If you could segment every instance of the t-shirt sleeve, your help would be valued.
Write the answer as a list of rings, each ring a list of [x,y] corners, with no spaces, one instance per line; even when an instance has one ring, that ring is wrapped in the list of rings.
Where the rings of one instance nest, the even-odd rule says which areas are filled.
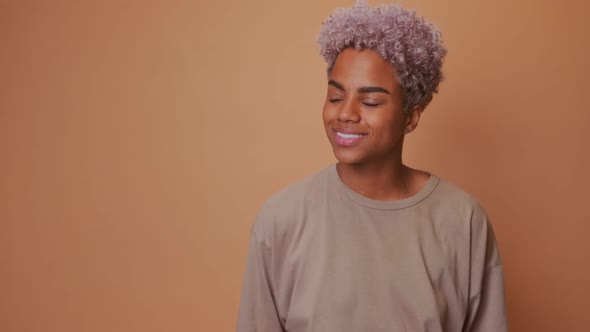
[[[483,209],[479,207],[474,212],[472,217],[471,246],[471,258],[470,297],[463,332],[507,332],[503,266],[492,227]]]
[[[272,272],[272,253],[271,248],[258,239],[255,228],[251,233],[245,273],[242,290],[237,325],[237,332],[277,332],[284,331],[280,321],[275,301],[275,293],[273,285]]]
[[[484,278],[481,292],[473,297],[469,304],[466,328],[465,327],[464,332],[503,332],[507,331],[507,326],[505,308],[503,273],[502,264],[488,269]]]

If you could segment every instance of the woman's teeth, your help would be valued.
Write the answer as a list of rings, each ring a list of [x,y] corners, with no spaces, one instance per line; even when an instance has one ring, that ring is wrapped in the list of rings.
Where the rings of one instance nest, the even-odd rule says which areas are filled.
[[[341,137],[344,138],[358,138],[364,136],[360,134],[348,134],[337,132],[336,134]]]

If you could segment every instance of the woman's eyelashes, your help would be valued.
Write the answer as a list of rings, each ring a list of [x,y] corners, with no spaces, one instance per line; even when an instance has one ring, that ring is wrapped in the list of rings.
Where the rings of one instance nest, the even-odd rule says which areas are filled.
[[[380,103],[371,101],[365,101],[361,102],[364,106],[371,107],[377,107],[381,105]]]
[[[364,101],[360,101],[361,104],[367,107],[377,107],[381,105],[383,103],[371,100],[366,100]],[[342,99],[344,98],[337,97],[333,97],[335,98],[328,98],[328,101],[331,103],[338,103],[344,100]]]

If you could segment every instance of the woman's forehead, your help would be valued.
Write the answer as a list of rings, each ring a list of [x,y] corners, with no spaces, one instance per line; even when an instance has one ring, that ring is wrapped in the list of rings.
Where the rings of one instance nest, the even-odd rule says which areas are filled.
[[[330,74],[328,79],[338,82],[346,88],[358,88],[364,86],[381,86],[389,90],[397,90],[399,84],[397,81],[395,71],[391,64],[380,56],[378,53],[370,49],[361,49],[347,48],[341,52],[338,56]]]

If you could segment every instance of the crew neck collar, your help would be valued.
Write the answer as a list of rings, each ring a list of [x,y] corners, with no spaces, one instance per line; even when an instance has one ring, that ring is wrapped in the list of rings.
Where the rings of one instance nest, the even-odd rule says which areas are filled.
[[[330,177],[336,184],[337,189],[340,194],[356,203],[369,208],[384,210],[396,210],[410,207],[419,203],[431,194],[439,182],[439,179],[436,175],[432,174],[424,186],[415,194],[406,198],[398,200],[384,201],[371,199],[356,192],[347,186],[340,178],[336,168],[336,164],[332,164],[329,169]]]

